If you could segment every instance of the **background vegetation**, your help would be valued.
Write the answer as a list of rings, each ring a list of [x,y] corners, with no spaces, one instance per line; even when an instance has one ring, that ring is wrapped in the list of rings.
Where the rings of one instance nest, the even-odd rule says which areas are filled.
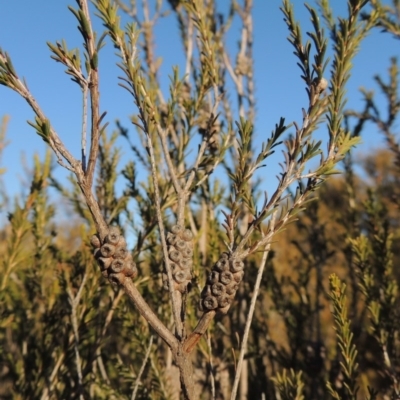
[[[400,6],[396,0],[390,9],[375,1],[349,1],[347,17],[335,18],[327,1],[317,1],[316,8],[308,7],[314,30],[306,35],[297,23],[290,2],[283,1],[282,10],[309,99],[303,110],[303,121],[288,128],[281,117],[261,148],[254,143],[253,124],[256,110],[252,64],[252,36],[251,1],[233,2],[229,15],[219,16],[212,1],[168,1],[171,15],[179,24],[187,63],[185,71],[172,70],[170,93],[165,99],[157,79],[159,66],[152,53],[153,26],[161,16],[161,2],[144,2],[144,20],[139,17],[133,2],[97,0],[95,6],[120,57],[124,86],[132,95],[136,106],[131,126],[103,127],[103,115],[99,111],[97,86],[97,53],[101,48],[102,34],[93,35],[86,1],[77,1],[75,13],[84,42],[81,52],[68,49],[65,43],[48,44],[53,56],[81,88],[84,105],[83,132],[90,131],[91,151],[78,162],[68,155],[50,122],[34,101],[7,54],[0,50],[0,83],[19,93],[31,106],[36,116],[33,126],[57,156],[57,161],[71,170],[71,182],[59,182],[53,172],[54,163],[50,150],[43,160],[36,158],[29,174],[30,190],[26,197],[10,199],[3,184],[0,191],[2,209],[9,210],[8,221],[1,229],[0,300],[0,399],[175,399],[184,398],[215,399],[400,399],[399,311],[398,274],[400,150],[396,136],[396,121],[400,106],[397,61],[388,59],[388,76],[376,78],[387,105],[379,110],[372,93],[364,89],[365,109],[345,110],[345,85],[350,75],[352,59],[370,29],[383,29],[382,42],[388,34],[400,36]],[[131,255],[139,272],[133,283],[149,306],[173,335],[173,340],[144,315],[124,279],[103,268],[104,279],[92,251],[94,233],[103,245],[110,226],[119,226],[126,238],[134,243]],[[225,252],[229,260],[245,261],[244,274],[235,296],[224,306],[207,307],[212,277]],[[177,275],[172,275],[166,241],[176,223],[190,229],[194,237],[192,269],[183,286],[175,286]],[[265,195],[260,169],[278,145],[284,154],[275,192]],[[358,142],[367,124],[386,138],[387,148],[355,158],[349,149]],[[243,21],[236,58],[231,61],[224,46],[224,36],[234,15]],[[185,378],[180,382],[183,369],[174,339],[193,364],[193,392]],[[116,4],[136,22],[124,31],[119,25]],[[123,137],[132,153],[131,161],[123,165],[117,138]],[[6,117],[0,126],[0,154],[7,150]],[[322,143],[313,138],[319,128],[326,137]],[[56,201],[48,194],[51,187],[59,193]],[[325,57],[328,48],[333,49],[331,62]],[[206,321],[206,329],[195,327],[198,322]],[[119,188],[121,175],[125,179],[122,192]],[[67,220],[65,208],[75,217]]]

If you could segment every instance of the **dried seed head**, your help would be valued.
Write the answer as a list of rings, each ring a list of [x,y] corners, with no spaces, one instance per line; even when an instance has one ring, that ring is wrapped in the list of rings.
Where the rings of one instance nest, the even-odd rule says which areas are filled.
[[[230,270],[235,273],[236,272],[242,271],[244,268],[244,262],[239,259],[232,259],[230,262]]]
[[[229,257],[227,253],[224,252],[224,254],[223,252],[220,258],[221,259],[229,260],[228,259]]]
[[[225,292],[225,286],[221,283],[214,283],[211,288],[211,290],[212,294],[216,296],[220,296],[224,294]]]
[[[180,251],[181,251],[181,252],[187,248],[187,242],[183,241],[185,240],[180,239],[175,242],[175,248]]]
[[[112,272],[117,273],[122,272],[124,268],[124,261],[121,259],[115,259],[112,263],[110,267]]]
[[[221,308],[223,308],[231,304],[231,299],[227,296],[221,295],[223,296],[218,297],[218,306]]]
[[[193,250],[191,248],[187,247],[181,251],[181,254],[183,258],[187,259],[191,259],[193,256]]]
[[[127,245],[125,238],[122,236],[120,236],[117,244],[118,247],[125,247],[126,249]]]
[[[138,272],[136,264],[131,260],[125,260],[124,263],[124,267],[123,272],[126,277],[129,277],[135,279],[138,273]]]
[[[208,296],[202,300],[202,304],[205,310],[213,310],[217,308],[218,306],[218,302],[216,298],[211,296]]]
[[[114,244],[114,245],[118,243],[120,238],[120,231],[118,227],[110,227],[109,231],[106,237],[105,238],[105,242],[108,243]]]
[[[193,239],[193,234],[189,229],[185,229],[181,234],[181,238],[186,241],[189,242]]]
[[[225,289],[226,294],[230,296],[234,296],[235,295],[238,288],[238,284],[234,283],[226,286]]]
[[[178,235],[183,231],[183,227],[180,225],[176,224],[171,227],[171,232],[174,234]]]
[[[177,240],[179,239],[177,235],[170,232],[168,232],[166,237],[167,241],[170,245],[174,245]]]
[[[233,281],[233,274],[229,271],[223,271],[222,273],[221,271],[219,278],[221,283],[224,283],[222,284],[227,285]]]
[[[119,245],[116,249],[114,254],[114,258],[121,259],[125,259],[128,255],[129,253],[125,246],[121,247]]]
[[[184,259],[184,258],[179,261],[179,266],[183,269],[189,269],[191,268],[193,264],[192,260],[188,259]]]
[[[216,263],[214,268],[219,271],[224,271],[229,270],[229,261],[226,259],[222,258]]]
[[[242,271],[238,271],[240,272],[237,272],[233,274],[233,278],[235,282],[240,283],[242,281],[244,274],[244,272]]]
[[[105,243],[100,249],[101,255],[104,257],[109,257],[113,256],[113,255],[115,251],[115,246],[109,243]]]
[[[174,273],[173,277],[176,282],[178,283],[182,283],[188,280],[188,276],[186,272],[182,270],[178,270],[178,271]]]
[[[99,237],[97,235],[93,235],[90,240],[91,245],[95,248],[99,248],[101,247],[101,243]]]
[[[177,250],[173,248],[171,248],[169,252],[169,257],[172,261],[179,262],[179,261],[181,258],[181,253]]]
[[[176,263],[170,261],[170,265],[169,263],[171,269],[173,272],[177,270],[180,270],[181,269],[179,265]]]

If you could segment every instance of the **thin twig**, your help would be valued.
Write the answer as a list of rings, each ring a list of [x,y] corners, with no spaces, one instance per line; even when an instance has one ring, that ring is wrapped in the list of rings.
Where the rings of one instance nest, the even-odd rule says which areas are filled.
[[[99,124],[99,86],[98,67],[92,65],[88,77],[91,105],[91,143],[89,157],[86,174],[88,187],[92,187],[95,169],[99,148],[100,129]],[[89,58],[90,64],[98,57],[95,40],[95,36],[92,27],[87,0],[77,0],[80,7],[87,21],[87,26],[90,31],[84,37]]]
[[[186,59],[185,74],[185,78],[184,78],[187,83],[189,83],[192,63],[193,51],[193,21],[190,17],[188,20],[187,35],[187,40]]]
[[[82,158],[82,168],[85,173],[86,171],[86,146],[87,124],[87,104],[88,88],[86,84],[83,84],[82,88],[83,102],[82,128],[81,146]]]
[[[79,337],[77,315],[77,305],[78,307],[83,292],[83,288],[86,282],[87,278],[86,272],[83,277],[82,281],[77,294],[74,298],[71,288],[68,288],[67,291],[71,307],[71,319],[75,341],[74,342],[74,347],[76,362],[77,373],[78,377],[79,391],[81,390],[83,382],[83,378],[81,361],[79,351]],[[82,400],[84,399],[82,393],[78,396]]]
[[[243,362],[247,346],[249,333],[255,309],[257,299],[260,287],[263,274],[268,256],[270,248],[270,244],[267,244],[257,273],[256,281],[254,287],[249,310],[247,317],[239,356],[236,370],[234,382],[231,395],[231,400],[235,400],[237,393]],[[275,218],[276,213],[273,214],[272,221],[272,225]]]
[[[135,400],[139,386],[141,379],[149,357],[150,356],[151,348],[153,343],[154,337],[155,336],[151,335],[148,347],[143,361],[136,380],[134,389],[131,398],[131,400]]]
[[[209,355],[210,376],[211,390],[212,400],[215,400],[216,395],[215,384],[214,369],[212,357],[212,352],[211,339],[210,332],[208,331],[206,336],[207,338],[207,344]]]
[[[169,291],[171,300],[176,332],[177,336],[181,339],[183,335],[183,325],[181,317],[181,308],[182,302],[181,293],[174,290],[174,284],[171,267],[169,261],[168,252],[168,248],[165,236],[165,231],[161,208],[156,164],[153,144],[147,128],[146,133],[148,144],[148,150],[151,164],[151,168],[154,190],[156,212],[163,252],[168,281]]]

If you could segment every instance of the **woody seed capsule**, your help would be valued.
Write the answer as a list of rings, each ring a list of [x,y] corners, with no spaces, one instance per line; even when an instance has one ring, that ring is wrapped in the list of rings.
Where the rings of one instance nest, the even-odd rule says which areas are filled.
[[[231,299],[229,297],[225,296],[222,296],[218,297],[218,306],[221,308],[223,308],[229,305],[230,305]]]
[[[101,243],[99,237],[97,235],[93,235],[90,240],[91,245],[95,248],[99,248],[101,247]]]
[[[123,273],[124,273],[126,277],[130,277],[134,279],[137,276],[138,272],[136,264],[131,260],[125,260],[124,262],[124,266]]]
[[[204,308],[207,310],[213,310],[217,308],[218,306],[218,302],[216,298],[214,297],[209,296],[205,298],[204,298],[202,303]]]
[[[125,259],[129,253],[126,247],[120,247],[118,246],[115,251],[114,257],[120,259]]]
[[[223,285],[228,285],[233,279],[233,274],[229,271],[223,271],[222,273],[221,271],[219,278],[221,283],[225,284]]]
[[[115,259],[112,263],[111,265],[111,269],[114,273],[118,273],[122,271],[124,267],[124,261],[120,259]]]
[[[115,227],[111,227],[108,234],[105,238],[105,241],[106,243],[117,244],[120,238],[120,232],[119,228]]]
[[[244,269],[244,265],[243,261],[242,261],[238,259],[233,259],[230,264],[230,268],[232,272],[238,272],[243,270]]]
[[[177,250],[173,248],[169,251],[169,258],[173,261],[178,262],[181,258],[181,253]]]
[[[187,229],[183,231],[181,235],[182,239],[188,242],[190,242],[193,238],[193,233],[188,229]]]
[[[176,282],[179,283],[183,283],[186,279],[187,281],[187,276],[186,272],[182,270],[177,270],[179,271],[175,272],[173,277]]]
[[[101,255],[104,257],[110,257],[114,254],[115,250],[115,246],[111,244],[107,243],[105,243],[100,249]]]
[[[214,296],[219,296],[225,293],[225,286],[223,284],[219,283],[214,283],[211,288],[212,294],[216,295]]]
[[[172,233],[177,235],[181,233],[183,229],[183,227],[177,224],[171,227],[171,231]]]

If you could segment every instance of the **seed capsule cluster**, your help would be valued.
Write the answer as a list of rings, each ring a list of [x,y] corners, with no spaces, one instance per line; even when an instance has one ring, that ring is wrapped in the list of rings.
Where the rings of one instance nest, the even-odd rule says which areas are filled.
[[[244,274],[244,264],[241,259],[234,257],[229,258],[228,254],[224,253],[214,266],[207,280],[207,282],[202,292],[200,306],[201,310],[206,311],[216,310],[225,313],[227,312],[235,296],[237,290]]]
[[[97,235],[92,236],[91,241],[92,246],[95,248],[94,253],[96,259],[104,277],[108,278],[111,283],[120,283],[124,277],[135,278],[138,272],[136,265],[132,259],[132,254],[127,250],[125,238],[120,234],[120,230],[116,227],[110,227],[108,233],[104,239],[103,244]]]
[[[191,272],[193,261],[192,262],[193,254],[193,235],[191,231],[175,224],[167,234],[168,249],[169,263],[171,267],[173,282],[174,280],[174,289],[179,291],[182,293],[186,292],[187,286],[190,282],[192,278]],[[164,289],[169,290],[167,273],[163,273],[163,285]]]

